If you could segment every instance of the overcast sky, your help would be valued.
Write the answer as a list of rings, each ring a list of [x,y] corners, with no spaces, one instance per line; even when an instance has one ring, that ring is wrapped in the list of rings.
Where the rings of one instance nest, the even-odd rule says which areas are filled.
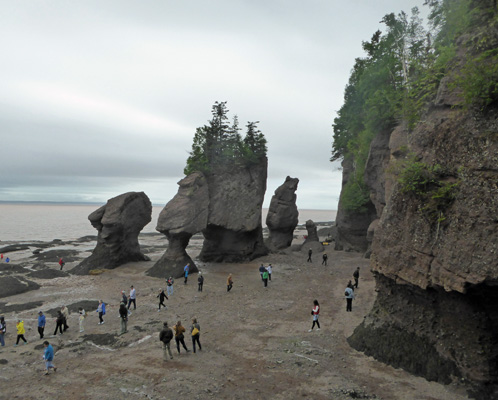
[[[101,202],[128,191],[144,191],[155,204],[164,205],[176,194],[196,127],[207,124],[214,101],[226,101],[231,117],[237,114],[242,127],[249,121],[257,121],[268,142],[269,175],[264,207],[268,205],[275,189],[289,176],[299,178],[298,207],[302,209],[336,209],[341,185],[340,165],[330,162],[333,120],[342,104],[344,90],[355,58],[363,56],[361,42],[383,27],[379,22],[385,14],[422,6],[424,0],[256,0],[170,1],[163,0],[49,1],[0,0],[2,12],[0,18],[0,201],[82,201]]]

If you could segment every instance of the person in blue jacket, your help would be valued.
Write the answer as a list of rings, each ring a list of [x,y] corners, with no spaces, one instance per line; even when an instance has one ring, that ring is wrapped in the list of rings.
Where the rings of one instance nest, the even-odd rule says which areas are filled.
[[[43,358],[45,361],[46,371],[45,375],[49,375],[49,369],[52,368],[56,373],[57,369],[53,363],[54,355],[54,351],[52,345],[50,345],[48,341],[44,342],[45,349]]]
[[[187,283],[189,271],[190,264],[188,262],[184,268],[184,284],[186,285]]]
[[[105,307],[105,302],[104,304],[102,300],[99,300],[99,304],[97,309],[96,312],[98,312],[99,316],[99,323],[97,324],[104,324],[103,315],[105,315],[106,312]]]
[[[44,335],[44,330],[46,323],[46,318],[42,311],[39,311],[38,322],[38,332],[40,336],[40,339],[43,339]]]

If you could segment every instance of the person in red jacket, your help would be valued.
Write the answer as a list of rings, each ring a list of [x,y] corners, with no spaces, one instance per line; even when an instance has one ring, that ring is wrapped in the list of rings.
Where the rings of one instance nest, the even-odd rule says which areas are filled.
[[[314,303],[314,306],[311,312],[311,313],[313,316],[313,321],[312,328],[307,332],[311,332],[316,324],[317,326],[317,330],[320,330],[320,325],[318,320],[319,316],[320,308],[318,301],[315,299],[313,303]]]

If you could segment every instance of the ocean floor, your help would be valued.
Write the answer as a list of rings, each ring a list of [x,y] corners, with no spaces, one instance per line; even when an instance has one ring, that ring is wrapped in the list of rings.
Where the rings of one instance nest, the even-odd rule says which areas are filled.
[[[67,272],[90,253],[95,245],[95,236],[69,242],[31,243],[7,254],[12,262],[0,264],[0,280],[21,277],[38,285],[38,289],[5,297],[0,293],[0,311],[7,321],[6,347],[0,347],[0,398],[35,399],[276,399],[390,399],[459,400],[468,398],[464,389],[457,382],[445,386],[385,365],[350,348],[346,340],[371,308],[376,295],[373,276],[369,272],[369,262],[358,254],[334,251],[332,246],[324,246],[329,257],[327,266],[321,265],[321,254],[313,254],[313,263],[307,263],[307,249],[270,255],[245,264],[197,263],[205,278],[203,292],[197,291],[197,274],[190,275],[187,286],[180,279],[175,282],[173,295],[166,302],[167,308],[157,312],[157,291],[165,286],[165,280],[146,276],[145,272],[165,251],[166,239],[160,234],[140,235],[141,248],[153,261],[130,263],[96,276],[74,276]],[[165,320],[172,326],[179,320],[188,328],[192,318],[197,318],[201,328],[202,351],[178,353],[172,341],[173,360],[164,361],[158,335]],[[37,333],[36,317],[40,309],[47,315],[46,338],[54,345],[56,372],[44,376],[43,345]],[[137,288],[137,307],[129,318],[128,333],[119,336],[120,322],[118,310],[121,289],[129,292],[130,284]],[[344,288],[357,266],[361,267],[360,283],[351,314],[345,311]],[[64,304],[70,308],[69,329],[64,335],[53,336],[55,311]],[[28,344],[14,347],[16,318],[24,319]],[[321,330],[309,332],[312,322],[310,312],[315,298],[319,301]],[[263,287],[258,270],[260,263],[273,265],[272,279],[267,288]],[[90,315],[85,320],[85,332],[79,333],[76,309],[82,305]],[[194,260],[200,252],[203,237],[195,236],[187,250]],[[100,298],[108,305],[104,325],[98,325],[97,305]],[[293,249],[303,243],[303,229],[296,231]],[[226,278],[229,273],[233,274],[234,286],[231,292],[226,293]],[[57,261],[62,256],[67,262],[61,274]],[[186,334],[186,346],[192,351],[191,338]]]

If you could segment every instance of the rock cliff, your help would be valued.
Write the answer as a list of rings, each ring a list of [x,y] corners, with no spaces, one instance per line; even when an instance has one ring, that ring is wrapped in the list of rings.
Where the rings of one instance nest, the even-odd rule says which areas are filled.
[[[298,218],[299,214],[296,203],[297,197],[295,193],[298,187],[299,179],[288,176],[283,184],[277,188],[271,200],[266,220],[266,224],[269,230],[268,246],[273,249],[283,249],[289,247],[292,243],[294,231],[298,223]]]
[[[372,193],[371,200],[376,210],[370,234],[372,242],[371,267],[376,277],[378,297],[373,309],[348,340],[352,346],[383,361],[431,379],[448,383],[457,376],[474,385],[473,396],[483,399],[498,398],[498,125],[498,107],[491,105],[484,112],[460,107],[462,101],[448,77],[441,81],[437,98],[422,119],[411,132],[401,124],[387,137],[380,137],[372,146],[366,182]],[[460,51],[460,58],[465,58],[465,51]]]
[[[70,272],[77,274],[86,274],[93,269],[111,269],[130,261],[143,261],[148,259],[140,250],[138,236],[141,230],[151,221],[152,205],[148,197],[142,192],[129,192],[110,199],[106,204],[90,214],[88,218],[93,227],[98,230],[97,244],[91,256],[86,259]]]

